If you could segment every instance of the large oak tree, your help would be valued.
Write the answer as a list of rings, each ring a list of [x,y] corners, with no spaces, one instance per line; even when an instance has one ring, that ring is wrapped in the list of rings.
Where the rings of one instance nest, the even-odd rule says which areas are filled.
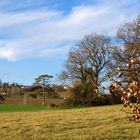
[[[97,97],[99,94],[98,86],[102,85],[100,84],[106,80],[107,63],[108,64],[110,60],[109,58],[110,52],[109,53],[110,43],[110,38],[105,35],[99,34],[89,34],[91,35],[86,35],[78,45],[78,46],[75,47],[71,49],[68,55],[68,58],[65,64],[65,70],[61,73],[60,78],[63,79],[68,79],[73,82],[75,83],[74,81],[78,81],[77,83],[80,83],[82,86],[82,91],[84,95],[84,98],[88,97],[88,99],[91,99],[91,96],[88,96],[89,94],[95,97]]]

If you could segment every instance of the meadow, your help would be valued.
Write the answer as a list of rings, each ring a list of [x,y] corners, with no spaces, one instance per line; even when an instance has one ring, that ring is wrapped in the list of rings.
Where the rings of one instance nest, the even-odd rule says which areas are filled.
[[[48,107],[36,106],[8,105],[0,105],[0,140],[140,140],[140,136],[139,132],[140,124],[132,122],[130,123],[126,113],[122,110],[126,110],[122,105],[104,106],[99,107],[71,108],[51,109]]]

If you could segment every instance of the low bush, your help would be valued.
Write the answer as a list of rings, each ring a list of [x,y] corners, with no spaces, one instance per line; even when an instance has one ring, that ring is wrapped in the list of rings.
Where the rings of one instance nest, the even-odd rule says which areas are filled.
[[[114,97],[110,95],[101,95],[100,97],[91,99],[89,101],[85,99],[82,100],[82,102],[79,100],[72,98],[74,99],[70,98],[66,99],[64,104],[67,105],[75,105],[73,106],[78,105],[93,106],[109,105],[120,104],[122,103],[121,99],[117,97],[114,96]]]
[[[38,94],[34,93],[30,93],[29,96],[33,98],[37,98]]]
[[[0,103],[5,100],[5,99],[1,94],[0,97]]]

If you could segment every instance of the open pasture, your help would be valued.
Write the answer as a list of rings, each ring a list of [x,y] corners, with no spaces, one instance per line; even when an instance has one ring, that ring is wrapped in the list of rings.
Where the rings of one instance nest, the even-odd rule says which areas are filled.
[[[129,123],[129,119],[128,119],[126,114],[121,110],[124,109],[122,105],[114,105],[112,106],[91,107],[87,108],[65,109],[51,109],[38,107],[38,109],[33,109],[33,106],[27,107],[31,109],[29,111],[24,105],[24,109],[19,110],[19,106],[16,113],[16,107],[14,111],[10,110],[4,111],[1,110],[0,115],[0,139],[3,140],[106,140],[139,140],[140,136],[139,132],[140,124],[138,123]],[[0,108],[2,108],[2,105],[0,105]]]

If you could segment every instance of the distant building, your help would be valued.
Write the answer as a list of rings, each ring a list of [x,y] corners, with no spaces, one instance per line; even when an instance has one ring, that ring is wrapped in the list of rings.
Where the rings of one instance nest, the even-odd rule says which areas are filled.
[[[0,94],[1,95],[8,95],[8,93],[3,92],[1,93]]]

